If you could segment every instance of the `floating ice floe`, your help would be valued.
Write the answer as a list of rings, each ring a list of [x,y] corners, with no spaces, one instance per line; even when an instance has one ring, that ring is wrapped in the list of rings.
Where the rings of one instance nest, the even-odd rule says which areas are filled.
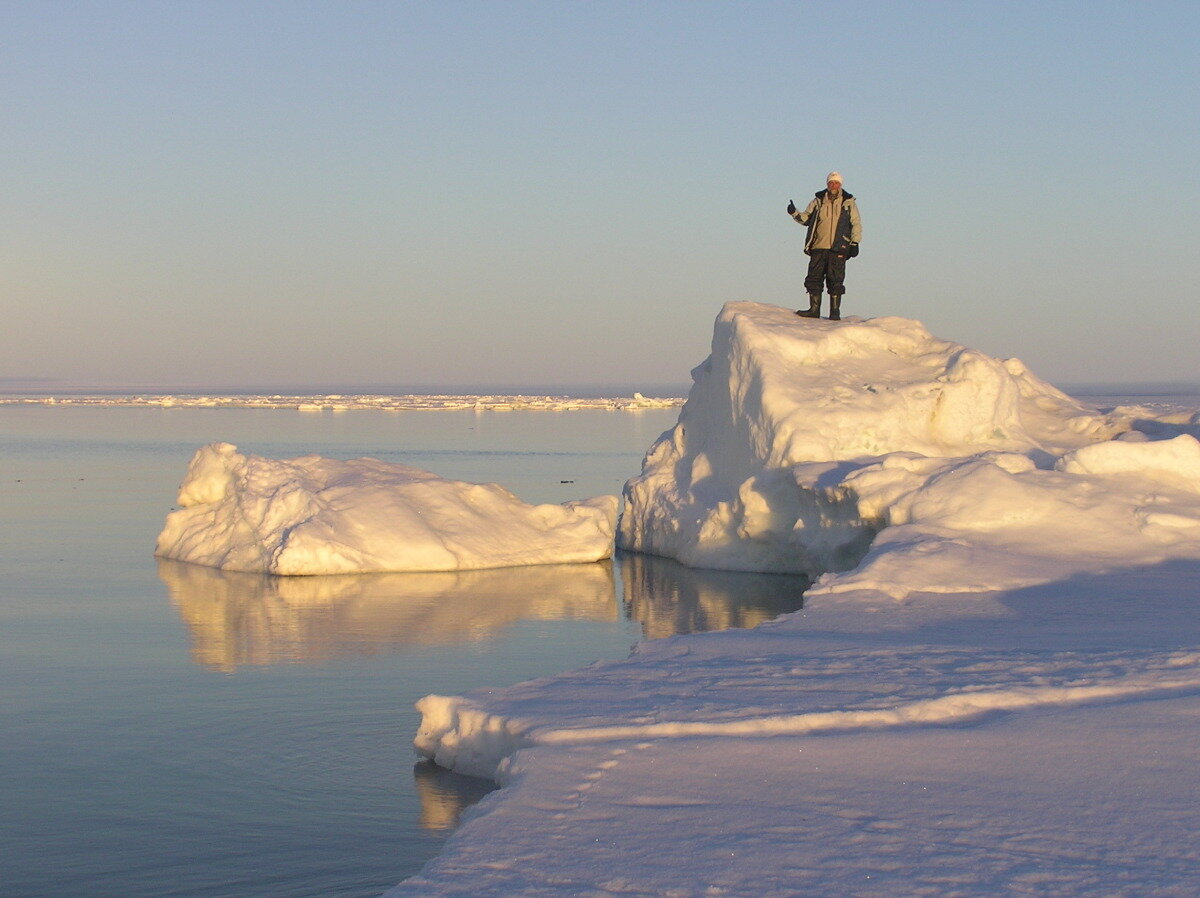
[[[169,514],[157,543],[157,556],[230,570],[288,575],[340,574],[366,572],[468,570],[522,565],[589,562],[611,557],[618,501],[613,495],[560,504],[527,505],[502,486],[453,481],[416,468],[369,459],[343,461],[313,456],[281,461],[242,454],[230,443],[214,443],[195,452],[177,499],[182,508]]]

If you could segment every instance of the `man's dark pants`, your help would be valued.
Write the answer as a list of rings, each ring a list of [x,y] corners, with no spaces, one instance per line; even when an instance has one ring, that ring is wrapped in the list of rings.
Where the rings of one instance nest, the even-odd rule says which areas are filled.
[[[840,257],[831,250],[811,250],[808,271],[804,284],[807,294],[821,295],[823,284],[827,282],[828,288],[827,292],[831,296],[842,296],[845,291],[844,284],[846,257]]]

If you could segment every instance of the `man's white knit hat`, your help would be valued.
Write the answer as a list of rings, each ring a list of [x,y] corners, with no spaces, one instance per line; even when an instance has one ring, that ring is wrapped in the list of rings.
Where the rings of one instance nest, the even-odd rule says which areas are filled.
[[[839,172],[833,171],[828,174],[827,179],[827,183],[835,181],[839,183],[839,184],[844,183],[842,177]]]

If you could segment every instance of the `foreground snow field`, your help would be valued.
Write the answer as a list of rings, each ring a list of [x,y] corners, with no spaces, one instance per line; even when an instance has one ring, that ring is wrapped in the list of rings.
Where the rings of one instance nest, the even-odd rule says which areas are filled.
[[[434,862],[391,895],[876,895],[951,894],[1194,895],[1200,885],[1199,786],[1194,771],[1200,724],[1200,641],[1193,611],[1199,565],[1190,562],[994,595],[916,596],[903,606],[870,607],[868,596],[802,612],[761,628],[643,644],[631,659],[471,699],[453,709],[461,744],[454,750],[443,736],[444,760],[463,757],[469,770],[520,728],[519,752],[500,761],[498,779],[507,787],[487,798]],[[947,600],[962,605],[957,614],[944,614]]]
[[[1200,892],[1200,787],[1193,773],[1200,730],[1200,412],[1121,408],[1102,414],[1080,406],[1022,368],[931,337],[919,323],[902,319],[802,321],[786,310],[740,302],[724,308],[679,425],[650,450],[642,474],[627,485],[621,543],[702,566],[820,574],[801,611],[756,628],[642,643],[628,659],[506,689],[422,699],[417,751],[454,770],[492,777],[506,787],[479,804],[439,858],[388,895],[630,895],[953,894],[1194,895]]]

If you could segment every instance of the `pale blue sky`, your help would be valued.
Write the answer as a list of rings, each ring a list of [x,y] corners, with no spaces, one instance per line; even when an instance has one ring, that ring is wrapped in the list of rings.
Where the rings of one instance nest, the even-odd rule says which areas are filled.
[[[849,266],[845,313],[918,317],[935,333],[1002,357],[1016,356],[1052,382],[1198,380],[1200,238],[1200,5],[1190,2],[802,3],[616,2],[18,2],[0,1],[3,213],[0,378],[58,378],[76,385],[486,385],[682,383],[706,354],[714,316],[727,299],[802,305],[803,232],[783,211],[789,197],[804,202],[837,167],[863,210],[863,254]]]

